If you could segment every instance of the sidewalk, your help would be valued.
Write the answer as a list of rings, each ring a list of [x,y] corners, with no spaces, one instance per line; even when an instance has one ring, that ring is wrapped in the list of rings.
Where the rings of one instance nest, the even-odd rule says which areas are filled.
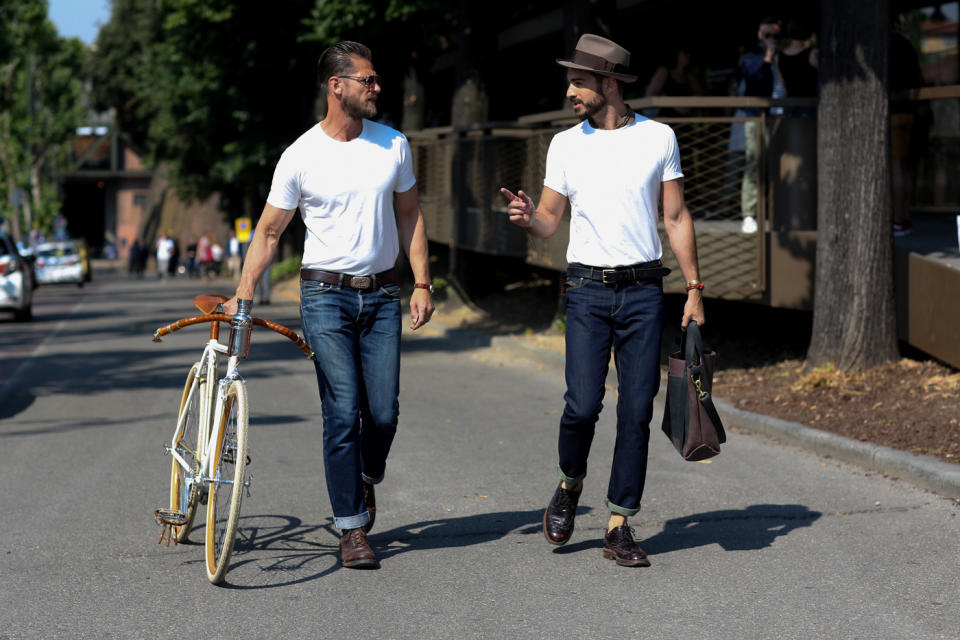
[[[855,440],[788,421],[738,409],[722,398],[714,399],[726,427],[760,434],[784,444],[801,447],[821,455],[858,466],[894,479],[900,479],[914,485],[960,501],[960,466],[944,462],[934,457],[917,454],[871,443]],[[510,357],[527,359],[541,366],[556,370],[559,375],[563,376],[564,360],[562,336],[531,335],[489,335],[489,348]],[[446,314],[442,308],[426,328],[443,336],[451,329],[469,331],[460,328],[462,318],[461,309],[454,307]],[[299,303],[299,292],[297,280],[291,280],[275,286],[274,294]],[[666,385],[662,385],[654,404],[656,410],[662,413]],[[608,388],[616,390],[616,373],[612,366],[607,381]]]

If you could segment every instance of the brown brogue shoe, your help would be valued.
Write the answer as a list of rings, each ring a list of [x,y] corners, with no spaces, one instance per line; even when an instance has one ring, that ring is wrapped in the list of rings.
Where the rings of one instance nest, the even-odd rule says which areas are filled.
[[[543,518],[543,532],[548,542],[555,545],[562,545],[569,541],[574,528],[574,520],[578,503],[583,487],[581,482],[578,489],[564,489],[561,483],[557,488],[553,498],[546,508]]]
[[[364,501],[367,513],[369,514],[369,522],[363,526],[364,533],[369,533],[374,524],[376,516],[376,502],[374,485],[362,481],[362,488]]]
[[[613,559],[619,566],[650,566],[650,562],[642,548],[633,539],[633,530],[627,526],[623,525],[615,528],[607,533],[604,538],[603,556],[608,559]]]
[[[340,553],[342,566],[348,568],[377,568],[379,564],[375,554],[369,544],[365,532],[360,528],[344,530],[340,540]]]

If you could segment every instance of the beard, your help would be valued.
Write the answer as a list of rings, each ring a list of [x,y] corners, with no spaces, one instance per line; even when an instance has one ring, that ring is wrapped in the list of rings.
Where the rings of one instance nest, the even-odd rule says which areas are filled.
[[[578,114],[578,116],[581,122],[592,117],[607,106],[608,102],[606,98],[601,94],[597,94],[595,98],[585,101],[580,102],[584,108],[582,112]]]
[[[365,97],[361,98],[355,98],[351,96],[345,96],[343,100],[342,107],[346,115],[357,120],[365,118],[371,119],[376,116],[377,110],[375,102],[366,100]]]

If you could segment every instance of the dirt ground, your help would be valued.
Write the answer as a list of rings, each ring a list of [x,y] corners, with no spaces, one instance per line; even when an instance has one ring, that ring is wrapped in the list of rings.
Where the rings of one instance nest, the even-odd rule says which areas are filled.
[[[960,465],[960,372],[902,344],[902,360],[859,374],[845,374],[828,368],[801,374],[811,329],[811,313],[772,309],[757,305],[708,299],[705,306],[707,321],[703,329],[705,342],[717,351],[719,362],[714,381],[714,394],[743,409],[791,421],[856,439],[932,456]],[[501,291],[473,298],[472,305],[465,305],[454,295],[438,303],[438,309],[445,322],[494,333],[527,335],[542,345],[562,350],[562,323],[558,322],[558,283],[547,278],[532,277],[521,282],[506,283]],[[684,296],[667,296],[662,362],[678,332]]]

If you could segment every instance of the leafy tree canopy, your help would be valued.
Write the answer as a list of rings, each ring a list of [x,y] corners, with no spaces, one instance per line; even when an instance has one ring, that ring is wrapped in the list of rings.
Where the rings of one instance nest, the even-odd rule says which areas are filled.
[[[20,220],[13,214],[9,196],[14,189],[23,189],[25,222],[47,228],[59,211],[59,201],[53,176],[57,167],[65,158],[77,126],[83,123],[85,114],[81,81],[85,50],[80,40],[60,38],[47,16],[47,2],[43,0],[0,0],[0,198],[3,215],[12,220],[15,234],[20,234]]]

